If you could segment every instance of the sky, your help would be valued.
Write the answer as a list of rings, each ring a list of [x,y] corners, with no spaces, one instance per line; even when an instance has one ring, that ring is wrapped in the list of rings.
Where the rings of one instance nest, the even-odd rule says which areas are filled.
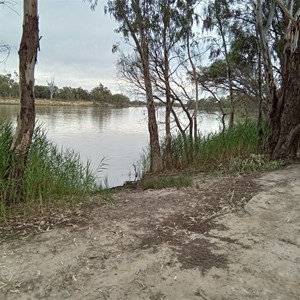
[[[69,86],[75,88],[80,86],[84,89],[90,90],[101,82],[105,86],[115,93],[123,91],[117,76],[116,66],[117,54],[112,54],[112,46],[123,38],[113,31],[117,28],[117,23],[108,15],[104,15],[104,10],[105,0],[98,0],[98,6],[95,11],[91,11],[88,1],[80,0],[39,0],[39,18],[40,34],[41,38],[40,43],[40,51],[38,54],[38,62],[36,66],[36,85],[47,85],[47,82],[54,78],[55,83],[58,87]],[[0,4],[0,18],[1,22],[0,33],[0,43],[5,42],[11,46],[11,52],[5,63],[0,63],[0,74],[18,72],[18,50],[21,36],[23,17],[23,0],[7,0],[16,3],[13,7],[14,11],[5,6]]]

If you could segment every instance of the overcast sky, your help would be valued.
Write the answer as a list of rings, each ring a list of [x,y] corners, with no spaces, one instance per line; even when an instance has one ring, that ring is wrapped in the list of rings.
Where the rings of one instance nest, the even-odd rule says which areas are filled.
[[[39,6],[40,36],[42,36],[40,43],[41,50],[38,54],[38,63],[36,67],[36,84],[43,85],[47,85],[47,81],[54,77],[56,85],[60,87],[66,86],[77,87],[81,87],[89,90],[98,85],[100,82],[115,92],[121,91],[120,90],[116,74],[116,66],[117,55],[112,53],[111,49],[113,44],[121,40],[121,36],[115,33],[114,30],[117,26],[110,16],[104,14],[104,6],[107,0],[100,0],[96,11],[90,11],[89,3],[82,0],[39,0]],[[0,18],[1,22],[0,33],[0,42],[7,42],[11,47],[11,53],[6,62],[0,64],[0,73],[11,73],[18,70],[18,49],[21,36],[22,23],[23,19],[23,1],[19,0],[15,0],[16,4],[14,8],[19,14],[0,4]]]

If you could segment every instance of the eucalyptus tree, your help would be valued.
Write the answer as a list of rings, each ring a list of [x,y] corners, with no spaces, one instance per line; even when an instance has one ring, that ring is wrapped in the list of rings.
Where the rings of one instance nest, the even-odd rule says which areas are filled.
[[[193,130],[193,121],[190,112],[191,106],[186,104],[193,101],[187,90],[187,80],[184,80],[182,72],[179,74],[172,69],[167,79],[169,81],[169,85],[171,102],[171,113],[176,124],[177,128],[184,137],[187,138],[186,131],[189,129]],[[121,52],[117,64],[120,75],[125,82],[129,84],[128,92],[132,92],[135,97],[145,97],[145,88],[141,68],[140,60],[135,53],[126,55]],[[161,59],[156,56],[158,52],[153,52],[150,66],[151,74],[151,79],[154,89],[153,98],[159,103],[166,105],[166,85],[164,81],[164,66]],[[174,108],[174,103],[179,104],[189,121],[189,125],[185,128],[182,126],[177,113]],[[193,132],[190,132],[189,137],[191,140],[193,137]],[[186,69],[183,73],[186,74]],[[173,55],[171,59],[175,58]],[[180,58],[180,65],[182,62]]]
[[[52,101],[55,92],[57,91],[57,86],[56,88],[54,77],[50,77],[52,78],[48,81],[47,79],[47,83],[49,90],[50,98]]]
[[[141,67],[146,96],[148,116],[148,129],[150,137],[150,156],[151,160],[150,167],[150,172],[160,172],[163,168],[163,162],[160,149],[158,129],[153,94],[149,64],[149,58],[150,38],[149,31],[151,30],[153,14],[152,6],[155,1],[127,0],[116,0],[114,1],[108,1],[107,6],[107,12],[111,14],[119,24],[118,32],[122,33],[126,40],[129,42],[129,40],[133,41],[134,49],[139,57],[141,63]]]
[[[233,11],[230,6],[233,4],[234,0],[226,1],[228,0],[210,0],[204,11],[205,17],[203,21],[203,29],[210,32],[213,31],[219,35],[221,39],[220,43],[214,38],[212,40],[217,47],[213,47],[212,50],[211,57],[218,56],[222,53],[226,64],[226,72],[228,84],[228,89],[231,108],[229,124],[233,126],[235,112],[234,101],[233,87],[232,78],[232,67],[230,63],[229,56],[229,44],[228,37],[230,33],[231,29],[231,23],[233,15]]]
[[[296,157],[300,138],[300,100],[299,102],[300,94],[300,42],[299,38],[300,30],[300,1],[286,0],[288,1],[276,0],[265,2],[260,0],[254,1],[252,1],[256,14],[261,48],[263,54],[265,74],[268,85],[269,120],[270,134],[268,144],[268,151],[273,159],[284,158],[291,158]],[[274,40],[280,55],[281,76],[278,80],[273,71],[277,66],[272,57],[274,46],[270,42],[273,36],[272,25],[275,21],[280,22],[284,35],[281,40]]]
[[[7,174],[8,186],[4,197],[7,204],[12,204],[21,200],[24,195],[24,186],[23,181],[26,162],[34,131],[35,123],[35,106],[34,83],[35,78],[34,75],[37,58],[37,54],[39,47],[39,30],[38,7],[38,0],[23,0],[23,30],[19,50],[19,71],[20,93],[20,109],[17,121],[17,126],[10,149],[10,163]]]
[[[259,86],[257,70],[258,66],[256,62],[247,63],[248,61],[242,56],[241,56],[235,52],[228,55],[232,70],[232,89],[235,103],[235,107],[243,108],[247,111],[247,107],[255,108],[255,111],[259,106],[261,96],[259,93]],[[218,106],[221,113],[221,118],[224,132],[226,123],[225,121],[227,109],[229,102],[224,99],[224,95],[228,91],[229,87],[227,78],[226,63],[224,59],[215,59],[210,65],[199,67],[197,72],[198,76],[197,80],[202,87],[203,91],[209,94]],[[254,39],[254,47],[256,43]]]
[[[166,154],[166,163],[167,167],[171,167],[172,163],[171,128],[170,123],[172,114],[180,131],[180,127],[178,118],[173,107],[174,102],[182,100],[176,94],[174,82],[175,83],[176,72],[183,67],[182,61],[179,61],[178,49],[184,47],[188,57],[188,61],[191,63],[192,71],[186,69],[186,74],[193,74],[192,79],[196,87],[194,118],[194,139],[197,135],[197,129],[198,93],[198,84],[196,80],[196,67],[194,63],[194,58],[191,53],[191,41],[193,37],[192,27],[193,23],[197,16],[195,13],[195,7],[198,1],[192,0],[186,1],[166,0],[162,1],[157,1],[153,8],[154,21],[151,33],[152,39],[150,55],[151,57],[150,61],[151,73],[153,77],[153,83],[157,92],[156,95],[162,94],[166,100],[159,99],[165,103],[166,112],[165,119],[166,138],[165,140]],[[190,139],[191,143],[193,139],[192,133]],[[190,129],[192,130],[192,123]]]
[[[259,102],[258,95],[258,74],[257,69],[259,68],[257,58],[256,40],[255,36],[247,36],[246,42],[241,42],[247,44],[253,44],[253,46],[248,46],[253,48],[253,52],[251,54],[247,49],[247,54],[242,52],[240,45],[232,45],[231,50],[228,54],[228,60],[231,66],[232,73],[231,74],[231,87],[235,98],[235,102],[238,103],[240,96],[247,100],[249,102],[253,102],[257,107]],[[215,98],[213,94],[220,94],[222,98],[229,88],[229,83],[227,79],[226,59],[218,58],[208,65],[199,67],[197,71],[198,76],[198,80],[205,90],[211,94]]]
[[[174,112],[172,105],[174,101],[171,94],[170,79],[171,72],[170,69],[171,52],[173,47],[182,37],[188,26],[183,25],[187,17],[187,7],[192,7],[197,1],[191,0],[187,1],[171,0],[166,0],[162,1],[156,0],[116,0],[114,1],[108,1],[106,11],[112,15],[119,24],[117,31],[123,34],[126,41],[134,46],[134,54],[125,56],[123,55],[119,63],[120,70],[130,82],[133,82],[136,87],[144,92],[146,97],[148,114],[148,126],[150,137],[150,146],[151,162],[150,171],[156,172],[162,170],[164,166],[160,148],[157,123],[155,112],[154,100],[159,98],[156,84],[160,84],[161,91],[164,91],[164,101],[166,109],[165,124],[166,128],[167,165],[171,166],[171,136],[170,117]],[[92,8],[97,4],[97,0],[89,0],[93,3]],[[158,70],[156,75],[154,70]]]
[[[198,81],[197,78],[197,66],[194,59],[196,55],[192,52],[192,48],[194,33],[193,35],[192,29],[194,22],[198,23],[198,16],[195,12],[195,5],[200,1],[186,1],[183,8],[184,17],[183,28],[183,34],[185,42],[184,46],[186,47],[188,60],[192,70],[189,73],[193,82],[195,86],[195,97],[194,104],[195,102],[194,111],[194,116],[193,120],[194,124],[194,138],[196,141],[198,130],[198,124],[197,122],[199,106],[199,94],[200,94]]]
[[[157,1],[153,7],[153,12],[155,23],[152,30],[152,41],[150,49],[150,64],[153,64],[152,73],[156,78],[155,82],[157,87],[161,89],[162,88],[165,95],[165,107],[166,111],[165,116],[165,132],[166,136],[165,139],[166,155],[165,159],[166,167],[169,168],[172,166],[172,152],[171,121],[171,116],[173,101],[171,97],[170,74],[170,56],[172,49],[176,44],[180,38],[177,28],[179,15],[176,9],[176,1],[172,0],[166,0],[164,1]]]
[[[188,88],[191,84],[198,85],[193,72],[196,68],[195,59],[195,55],[192,51],[193,36],[192,29],[192,25],[196,15],[194,11],[197,1],[187,1],[165,0],[163,1],[147,1],[152,4],[147,8],[152,17],[151,21],[151,25],[148,29],[149,51],[149,67],[153,92],[153,98],[163,104],[165,108],[165,118],[164,167],[168,168],[172,167],[172,148],[171,125],[171,118],[175,121],[177,127],[184,137],[186,137],[186,131],[189,130],[189,138],[184,140],[189,140],[191,144],[191,149],[190,153],[192,153],[193,140],[197,134],[197,125],[196,121],[198,108],[194,108],[194,114],[192,117],[190,107],[187,107],[187,102],[197,104],[198,92],[194,99],[189,95]],[[142,65],[139,55],[136,53],[126,55],[122,52],[118,64],[121,75],[135,88],[137,94],[146,93],[143,76]],[[177,112],[174,108],[174,103],[178,103],[188,118],[188,125],[185,129],[181,123]],[[192,61],[194,68],[188,63]],[[193,128],[195,133],[193,137]],[[183,77],[185,82],[182,81]]]
[[[267,110],[266,83],[263,79],[264,71],[262,67],[262,51],[256,19],[255,11],[250,1],[234,0],[227,1],[219,0],[209,1],[209,3],[205,10],[206,14],[204,21],[204,29],[218,33],[219,39],[214,35],[207,39],[211,42],[212,48],[210,57],[213,61],[211,65],[200,68],[200,79],[205,81],[205,85],[209,85],[210,92],[215,92],[216,88],[221,89],[223,94],[228,90],[233,109],[237,100],[245,97],[256,99],[253,103],[258,109],[258,118],[257,123],[260,136],[263,136],[263,120],[267,118]],[[280,58],[280,42],[274,43],[280,40],[280,22],[274,19],[274,22],[270,23],[272,27],[273,45],[270,53],[270,57]],[[216,72],[216,66],[219,66],[219,78]]]

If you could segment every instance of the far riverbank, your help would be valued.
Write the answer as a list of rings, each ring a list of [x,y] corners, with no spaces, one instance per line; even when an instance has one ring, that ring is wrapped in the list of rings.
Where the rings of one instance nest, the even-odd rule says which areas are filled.
[[[73,100],[73,101],[67,100],[69,101],[62,100],[52,99],[54,100],[46,99],[36,99],[34,103],[38,106],[78,106],[85,107],[98,106],[112,108],[117,107],[115,108],[130,107],[134,107],[141,106],[142,103],[138,104],[135,102],[129,105],[124,106],[124,105],[119,106],[108,103],[102,104],[96,103],[92,101]],[[19,105],[19,99],[6,99],[0,98],[0,105]]]

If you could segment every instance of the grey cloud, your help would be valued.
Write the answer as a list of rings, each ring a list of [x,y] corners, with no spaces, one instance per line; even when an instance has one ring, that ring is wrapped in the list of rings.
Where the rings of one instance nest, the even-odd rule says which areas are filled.
[[[44,84],[48,78],[54,76],[58,86],[81,86],[87,89],[91,89],[100,82],[112,89],[118,89],[116,74],[115,62],[118,58],[111,51],[112,45],[122,38],[113,32],[117,26],[108,15],[104,15],[103,8],[105,1],[100,1],[99,6],[94,13],[90,9],[88,3],[78,0],[41,0],[39,4],[40,27],[41,43],[41,50],[38,56],[38,62],[36,76],[37,84]],[[17,49],[21,35],[22,21],[21,1],[17,0],[18,4],[16,8],[20,11],[20,16],[5,9],[0,9],[0,17],[7,26],[5,29],[0,29],[0,40],[5,40],[16,48],[12,50],[11,56],[5,65],[0,66],[1,71],[6,70],[11,72],[18,69],[18,62]]]

